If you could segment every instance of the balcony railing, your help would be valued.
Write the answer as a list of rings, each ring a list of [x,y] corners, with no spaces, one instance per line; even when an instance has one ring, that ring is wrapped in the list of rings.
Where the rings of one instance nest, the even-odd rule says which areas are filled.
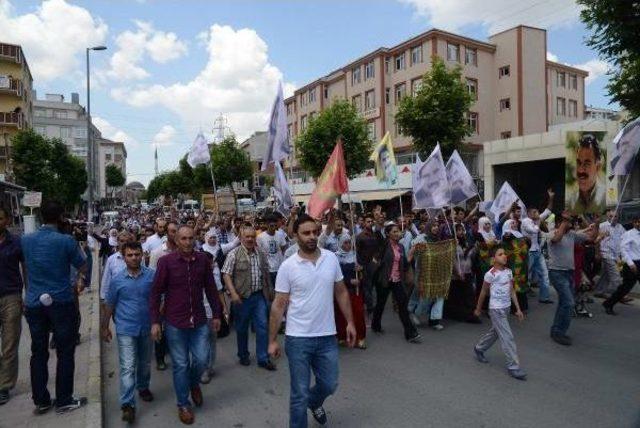
[[[0,44],[0,58],[12,60],[17,63],[22,64],[23,60],[21,49],[19,46],[1,43]]]
[[[0,76],[0,93],[9,93],[14,94],[19,97],[21,97],[23,93],[23,86],[22,81],[17,79],[11,78],[4,76]]]
[[[15,126],[19,129],[23,129],[25,122],[24,114],[15,112],[0,112],[0,126]]]

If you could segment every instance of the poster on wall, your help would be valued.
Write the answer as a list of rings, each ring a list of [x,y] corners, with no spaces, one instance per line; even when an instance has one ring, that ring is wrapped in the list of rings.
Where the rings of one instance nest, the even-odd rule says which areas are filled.
[[[608,193],[609,185],[607,175],[607,133],[602,131],[567,131],[565,139],[566,154],[565,185],[565,207],[578,215],[586,214],[591,216],[603,214],[611,197]]]

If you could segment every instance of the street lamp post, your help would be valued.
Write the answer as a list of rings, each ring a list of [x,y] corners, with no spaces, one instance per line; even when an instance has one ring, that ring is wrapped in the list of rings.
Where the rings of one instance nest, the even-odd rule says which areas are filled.
[[[91,126],[90,93],[90,66],[89,53],[91,50],[98,51],[102,51],[108,49],[104,46],[96,46],[94,47],[86,48],[86,72],[87,110],[86,114],[87,120],[87,164],[88,188],[87,215],[87,221],[93,221],[94,213],[94,194],[95,178],[96,164],[94,142],[92,137]]]

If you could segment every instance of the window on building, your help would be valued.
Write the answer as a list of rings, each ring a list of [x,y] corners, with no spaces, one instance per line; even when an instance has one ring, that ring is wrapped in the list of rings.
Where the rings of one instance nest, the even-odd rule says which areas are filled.
[[[577,111],[578,109],[578,105],[576,100],[570,100],[568,101],[569,115],[571,117],[576,117],[578,116]]]
[[[375,142],[376,140],[376,131],[375,122],[369,122],[367,125],[367,132],[369,141],[371,141]]]
[[[406,94],[406,83],[402,83],[395,86],[395,102],[397,105]]]
[[[390,73],[390,61],[391,61],[390,57],[386,57],[385,60],[385,73],[388,74]]]
[[[315,88],[308,90],[308,99],[309,103],[314,103],[316,100],[316,88]]]
[[[328,88],[329,87],[325,86],[323,91],[324,93],[324,98],[327,99],[328,99],[329,93]]]
[[[423,52],[422,45],[418,45],[420,46],[416,46],[411,49],[411,61],[412,65],[415,64],[419,64],[423,62]]]
[[[460,60],[460,46],[456,44],[448,43],[447,44],[447,60],[459,62]]]
[[[287,136],[290,140],[293,137],[292,124],[288,124],[287,127]]]
[[[105,154],[105,161],[107,162],[111,162],[112,159],[112,155],[110,154]]]
[[[365,93],[365,110],[368,110],[373,109],[376,107],[375,94],[375,90],[370,90],[366,92]]]
[[[75,138],[85,138],[87,137],[86,128],[80,127],[78,127],[74,129]]]
[[[469,126],[473,131],[473,132],[477,134],[479,129],[478,118],[478,113],[476,112],[469,112],[467,115],[467,122]]]
[[[54,115],[55,118],[58,119],[67,119],[68,115],[67,116],[67,111],[63,110],[55,110]]]
[[[385,88],[385,104],[389,104],[390,102],[390,88]]]
[[[120,154],[115,154],[114,157],[114,161],[118,163],[122,161],[123,156]]]
[[[43,136],[46,136],[46,127],[44,126],[35,126],[34,128],[35,132]]]
[[[395,71],[397,71],[405,69],[405,55],[403,52],[402,54],[395,56]]]
[[[303,115],[301,118],[301,130],[304,131],[307,127],[307,120],[308,120],[306,115]]]
[[[369,61],[365,66],[365,80],[373,79],[375,76],[375,65],[374,61]]]
[[[570,74],[569,77],[570,85],[570,89],[577,90],[578,85],[577,83],[578,79],[576,74]]]
[[[307,98],[308,92],[303,92],[300,97],[301,99],[300,101],[302,106],[306,106],[307,104]]]
[[[45,113],[45,117],[49,118],[53,118],[54,117],[54,113],[52,109],[46,109]]]
[[[503,131],[502,133],[501,131],[500,138],[502,139],[506,139],[511,138],[511,131]]]
[[[61,127],[60,130],[60,137],[63,138],[68,138],[72,137],[72,128],[68,127]]]
[[[499,78],[507,77],[510,76],[510,66],[508,65],[504,66],[499,68]]]
[[[477,66],[477,49],[468,47],[465,47],[465,64],[476,66]]]
[[[476,79],[468,78],[467,77],[466,82],[466,83],[468,91],[472,96],[474,100],[478,100],[478,82]]]
[[[47,112],[43,109],[34,109],[34,117],[45,117],[46,113]]]
[[[505,99],[501,99],[499,103],[500,111],[509,110],[510,110],[510,98],[503,98]]]
[[[361,67],[359,66],[352,68],[352,85],[355,85],[361,82]]]
[[[359,112],[363,111],[362,110],[362,97],[361,95],[357,95],[352,97],[352,104],[356,109]]]
[[[416,95],[420,89],[423,83],[421,78],[417,79],[415,79],[411,82],[412,88],[412,96],[416,96]]]
[[[286,107],[286,112],[287,116],[290,116],[291,114],[291,104],[287,104]]]
[[[559,116],[566,116],[566,102],[565,98],[561,97],[557,97],[556,114]]]
[[[560,87],[566,87],[566,73],[564,72],[557,72],[557,86]]]

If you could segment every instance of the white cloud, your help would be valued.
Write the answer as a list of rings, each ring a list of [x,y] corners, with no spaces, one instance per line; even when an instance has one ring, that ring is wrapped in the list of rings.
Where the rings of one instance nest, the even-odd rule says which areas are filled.
[[[139,142],[124,131],[116,127],[106,120],[100,117],[93,116],[92,119],[93,123],[101,132],[103,137],[115,141],[124,142],[127,148],[130,149],[139,145]]]
[[[205,37],[200,35],[201,40],[205,40],[208,53],[208,61],[203,70],[192,80],[185,83],[179,82],[169,85],[157,85],[115,88],[111,93],[114,98],[136,107],[144,107],[160,105],[172,111],[181,117],[189,132],[195,133],[199,124],[212,124],[215,117],[222,113],[227,117],[229,125],[240,139],[249,136],[253,131],[266,129],[269,111],[277,90],[278,81],[282,79],[281,71],[269,62],[267,45],[253,29],[235,30],[228,26],[215,25],[211,26]],[[292,93],[292,84],[285,84],[285,93]]]
[[[176,130],[173,126],[169,125],[164,125],[153,138],[152,141],[154,147],[160,147],[172,145],[175,141],[176,134]]]
[[[589,72],[589,76],[585,79],[585,84],[588,85],[597,79],[607,74],[609,66],[606,62],[598,59],[593,59],[583,63],[574,65],[574,67],[585,70]]]
[[[141,21],[135,21],[137,29],[133,31],[128,30],[121,33],[116,37],[117,50],[110,59],[109,63],[110,67],[102,77],[106,76],[114,79],[125,80],[138,80],[146,78],[150,75],[140,64],[147,54],[154,62],[165,63],[179,58],[187,53],[187,44],[179,39],[175,33],[157,30],[149,23]]]
[[[558,56],[550,52],[547,52],[546,57],[547,60],[554,62],[558,62],[559,60]]]
[[[469,25],[479,24],[487,28],[488,32],[492,34],[521,24],[545,28],[563,25],[576,22],[579,11],[579,7],[574,0],[525,0],[518,1],[506,0],[483,0],[480,5],[477,0],[398,0],[403,3],[408,4],[414,8],[417,16],[425,19],[434,27],[446,30],[455,31]]]
[[[15,15],[10,0],[0,0],[0,34],[3,42],[18,44],[22,46],[30,68],[35,80],[51,80],[68,74],[78,66],[78,53],[84,53],[86,47],[103,44],[108,31],[107,25],[98,18],[94,18],[87,9],[68,3],[64,0],[46,0],[34,12],[21,15]]]

